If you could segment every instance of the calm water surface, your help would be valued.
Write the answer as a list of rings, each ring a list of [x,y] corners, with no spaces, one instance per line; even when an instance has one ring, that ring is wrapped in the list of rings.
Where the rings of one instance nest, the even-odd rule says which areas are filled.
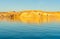
[[[0,39],[60,39],[60,23],[54,23],[56,22],[51,23],[39,24],[30,24],[17,22],[13,22],[1,21],[0,24]]]

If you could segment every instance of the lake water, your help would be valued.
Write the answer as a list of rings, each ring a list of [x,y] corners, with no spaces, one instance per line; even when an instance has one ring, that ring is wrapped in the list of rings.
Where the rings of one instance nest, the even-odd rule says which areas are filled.
[[[53,22],[51,23],[37,24],[31,24],[18,22],[10,22],[4,21],[0,21],[0,39],[60,39],[60,23]]]

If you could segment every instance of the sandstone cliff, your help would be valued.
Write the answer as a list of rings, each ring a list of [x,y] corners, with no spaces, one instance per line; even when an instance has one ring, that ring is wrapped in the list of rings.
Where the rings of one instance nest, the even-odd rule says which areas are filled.
[[[52,22],[56,22],[54,21],[59,22],[60,22],[60,12],[47,12],[39,10],[24,10],[26,11],[14,12],[16,11],[8,12],[0,12],[0,20],[8,20],[17,21],[30,23],[41,23]]]

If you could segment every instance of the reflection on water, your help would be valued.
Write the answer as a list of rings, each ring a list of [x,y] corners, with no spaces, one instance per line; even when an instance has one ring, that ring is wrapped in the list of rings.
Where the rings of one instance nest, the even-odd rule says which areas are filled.
[[[54,22],[55,23],[51,23],[39,24],[30,24],[17,22],[12,22],[4,21],[0,21],[0,39],[60,39],[60,23],[56,23]]]
[[[20,16],[16,17],[13,15],[11,15],[7,17],[2,16],[4,17],[0,17],[0,21],[4,21],[13,22],[18,22],[27,23],[31,24],[29,23],[33,24],[32,23],[36,24],[34,23],[39,24],[45,23],[56,22],[60,22],[60,19],[54,18],[56,19],[53,18],[54,16],[53,17],[49,16],[41,16],[41,18],[37,17],[36,18],[30,17],[18,17]]]

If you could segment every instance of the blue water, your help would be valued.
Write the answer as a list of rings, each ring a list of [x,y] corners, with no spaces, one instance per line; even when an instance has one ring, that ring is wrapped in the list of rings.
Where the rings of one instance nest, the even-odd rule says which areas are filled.
[[[37,24],[30,24],[17,22],[13,22],[1,21],[0,24],[0,39],[60,39],[60,23],[54,23],[56,22],[51,23]]]

